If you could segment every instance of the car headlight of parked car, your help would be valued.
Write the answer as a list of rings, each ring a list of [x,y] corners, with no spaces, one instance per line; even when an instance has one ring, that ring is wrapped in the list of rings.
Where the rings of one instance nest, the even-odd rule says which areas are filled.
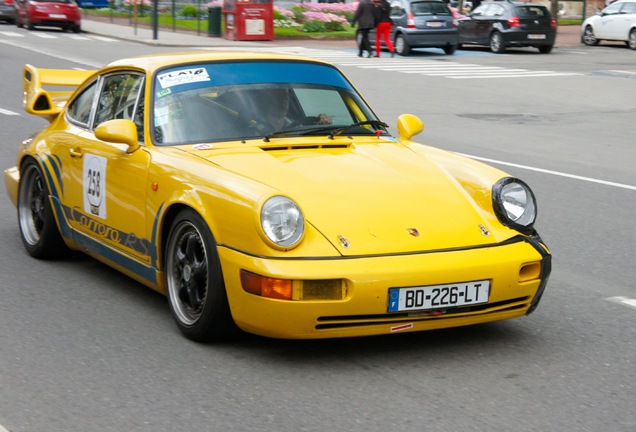
[[[305,225],[304,217],[300,208],[295,202],[288,198],[283,196],[275,196],[268,199],[264,204],[261,211],[261,226],[267,238],[277,246],[284,248],[289,248],[298,244],[303,237]]]
[[[535,197],[529,186],[524,182],[518,179],[510,177],[506,177],[498,181],[492,188],[492,194],[495,213],[502,224],[523,233],[528,234],[532,232],[537,213],[537,209]]]

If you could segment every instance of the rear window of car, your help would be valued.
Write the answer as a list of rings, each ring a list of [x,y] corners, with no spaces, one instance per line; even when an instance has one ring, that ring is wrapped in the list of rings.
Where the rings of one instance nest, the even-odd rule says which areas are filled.
[[[415,2],[411,4],[411,9],[412,13],[416,16],[441,15],[451,15],[450,11],[445,3],[437,2]]]
[[[521,6],[519,7],[515,7],[513,14],[521,18],[543,17],[550,15],[546,8],[538,6]]]

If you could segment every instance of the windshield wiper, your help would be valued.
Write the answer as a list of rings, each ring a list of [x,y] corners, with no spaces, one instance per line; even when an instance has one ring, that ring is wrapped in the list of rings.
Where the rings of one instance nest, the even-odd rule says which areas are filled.
[[[388,128],[387,124],[378,120],[368,120],[366,121],[360,121],[347,126],[340,126],[336,127],[332,126],[323,126],[315,128],[300,130],[298,129],[277,131],[269,134],[264,137],[264,141],[267,142],[272,138],[284,136],[295,133],[304,136],[324,132],[328,132],[329,139],[334,139],[334,137],[354,128],[367,125],[371,125],[377,127]]]
[[[371,125],[377,128],[378,127],[387,128],[388,126],[387,124],[381,121],[377,120],[368,120],[366,121],[362,121],[354,123],[350,125],[333,129],[329,134],[329,139],[334,139],[334,137],[339,135],[351,129],[358,127],[367,125]]]
[[[271,138],[279,137],[288,135],[290,134],[303,132],[302,130],[294,129],[292,130],[282,130],[273,132],[265,136],[263,140],[265,142],[269,142]]]

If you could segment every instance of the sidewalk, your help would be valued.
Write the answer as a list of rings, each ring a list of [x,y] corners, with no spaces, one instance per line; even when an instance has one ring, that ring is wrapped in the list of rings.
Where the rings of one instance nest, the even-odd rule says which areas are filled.
[[[273,41],[236,41],[228,40],[222,37],[210,37],[203,32],[199,33],[184,31],[172,31],[172,29],[158,28],[156,40],[151,28],[139,26],[135,28],[127,22],[123,24],[111,23],[108,17],[99,18],[99,22],[93,15],[82,18],[82,30],[87,33],[136,42],[154,46],[171,47],[256,47],[287,46],[291,45],[307,47],[317,47],[337,49],[355,48],[355,40],[331,39],[327,38],[277,39]],[[580,46],[580,26],[574,25],[570,26],[559,26],[555,46],[562,47]]]

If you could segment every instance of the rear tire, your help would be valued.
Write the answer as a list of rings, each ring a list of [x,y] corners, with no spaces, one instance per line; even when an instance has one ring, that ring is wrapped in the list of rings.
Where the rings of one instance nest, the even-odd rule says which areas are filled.
[[[450,55],[454,54],[456,51],[458,47],[458,45],[448,45],[443,48],[445,54]]]
[[[502,34],[500,32],[496,31],[491,34],[490,41],[490,48],[493,53],[495,53],[500,54],[505,52],[506,51],[506,47],[504,43]]]
[[[229,338],[236,335],[237,329],[231,316],[219,258],[214,238],[207,225],[200,215],[191,209],[184,209],[177,215],[170,229],[165,254],[168,301],[175,321],[182,334],[193,341],[202,342]]]
[[[411,50],[403,35],[399,34],[396,38],[394,43],[395,51],[398,55],[403,56],[408,56]]]
[[[636,50],[636,29],[632,29],[629,34],[629,37],[627,43],[628,47],[633,50]]]
[[[52,209],[50,201],[50,193],[41,169],[35,161],[31,160],[22,165],[20,172],[20,180],[18,190],[18,203],[17,207],[19,227],[23,244],[29,255],[36,258],[43,259],[66,256],[69,251],[59,232]]]
[[[584,30],[582,37],[582,42],[586,45],[591,46],[595,46],[599,45],[599,40],[595,38],[594,32],[592,27],[588,25]]]

